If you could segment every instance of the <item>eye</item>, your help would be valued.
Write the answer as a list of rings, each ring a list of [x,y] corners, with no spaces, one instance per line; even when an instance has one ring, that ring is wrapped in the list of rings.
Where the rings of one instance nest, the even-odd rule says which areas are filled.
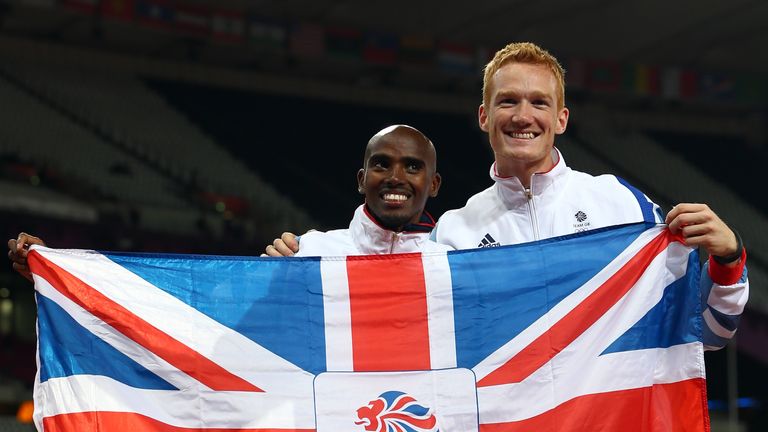
[[[370,160],[369,165],[369,169],[378,170],[385,170],[389,168],[389,164],[387,160],[379,158],[374,158]]]
[[[417,172],[419,171],[421,167],[417,164],[413,163],[409,163],[406,167],[406,169],[410,172]]]
[[[504,106],[512,106],[516,104],[517,104],[517,100],[513,98],[505,98],[500,100],[499,105],[503,107]]]
[[[535,106],[544,107],[548,107],[549,105],[549,101],[545,99],[536,99],[531,103]]]
[[[413,174],[416,173],[420,172],[424,167],[424,162],[419,160],[410,160],[405,162],[405,167],[406,171]]]

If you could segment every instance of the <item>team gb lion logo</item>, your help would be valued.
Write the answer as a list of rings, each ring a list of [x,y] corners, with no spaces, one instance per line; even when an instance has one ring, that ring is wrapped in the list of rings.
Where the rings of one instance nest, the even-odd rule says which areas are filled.
[[[421,404],[413,397],[398,391],[389,391],[381,394],[378,398],[371,400],[368,404],[357,409],[357,416],[359,420],[354,424],[364,426],[365,431],[374,432],[439,432],[437,421],[432,409]]]

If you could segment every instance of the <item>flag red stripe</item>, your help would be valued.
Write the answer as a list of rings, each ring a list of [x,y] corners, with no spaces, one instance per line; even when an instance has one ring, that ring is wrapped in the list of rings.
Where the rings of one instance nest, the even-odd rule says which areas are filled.
[[[219,391],[236,391],[263,392],[259,388],[232,373],[160,330],[107,297],[70,273],[40,255],[35,250],[28,254],[28,261],[32,272],[42,277],[62,294],[124,335],[210,388]]]
[[[316,429],[306,429],[248,428],[189,428],[170,425],[140,414],[123,412],[85,412],[62,414],[44,418],[43,423],[46,432],[77,432],[85,430],[102,431],[160,432],[190,432],[194,431],[205,432],[312,432]]]
[[[515,383],[522,381],[545,364],[560,352],[591,326],[625,295],[639,279],[652,260],[674,240],[668,229],[664,231],[646,245],[617,272],[572,310],[550,328],[504,364],[479,381],[478,387]]]
[[[354,371],[426,370],[431,368],[426,293],[423,268],[420,254],[411,254],[378,256],[374,258],[366,257],[347,257],[347,263],[351,316]]]
[[[654,432],[694,432],[710,431],[706,405],[706,385],[704,379],[697,378],[670,384],[659,384],[643,388],[588,395],[575,398],[551,410],[529,419],[513,422],[480,425],[480,432],[508,432],[526,431],[546,432],[591,431]]]

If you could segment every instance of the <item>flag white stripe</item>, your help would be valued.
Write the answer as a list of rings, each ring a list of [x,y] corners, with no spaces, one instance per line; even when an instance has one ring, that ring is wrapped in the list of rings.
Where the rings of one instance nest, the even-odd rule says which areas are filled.
[[[105,376],[78,375],[64,378],[55,378],[40,384],[36,391],[42,406],[42,414],[46,417],[69,413],[101,411],[137,413],[174,426],[188,428],[290,428],[313,429],[315,424],[314,413],[314,401],[311,393],[302,397],[287,391],[280,394],[244,392],[189,392],[136,389]]]
[[[323,292],[326,347],[326,358],[327,370],[340,371],[353,371],[353,354],[351,320],[351,309],[347,271],[346,260],[322,258],[321,262],[322,288]]]
[[[454,325],[452,284],[448,259],[445,252],[422,254],[422,259],[426,289],[431,367],[434,369],[455,368],[457,364],[456,356],[455,333]]]
[[[166,292],[158,288],[97,252],[72,250],[56,250],[35,247],[40,254],[147,322],[227,370],[267,392],[290,388],[300,395],[310,393],[313,375],[268,350],[234,330],[221,324]],[[242,358],[251,359],[248,363],[242,362]]]
[[[642,234],[610,263],[591,279],[564,299],[543,315],[522,332],[472,368],[476,374],[479,381],[508,361],[549,329],[552,325],[560,320],[602,285],[625,264],[627,260],[633,256],[661,232],[661,228],[648,229]]]

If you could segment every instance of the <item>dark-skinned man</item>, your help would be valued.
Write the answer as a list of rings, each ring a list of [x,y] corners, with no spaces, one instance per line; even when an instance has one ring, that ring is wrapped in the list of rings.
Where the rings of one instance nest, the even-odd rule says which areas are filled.
[[[363,166],[357,173],[358,191],[365,196],[365,203],[357,209],[348,229],[342,229],[325,232],[312,231],[301,237],[302,248],[297,256],[383,254],[451,249],[429,241],[429,235],[435,224],[434,220],[424,209],[427,199],[437,195],[441,182],[440,176],[436,170],[436,153],[432,142],[417,129],[404,125],[394,125],[381,130],[370,139],[365,151]],[[273,252],[274,246],[267,246],[267,253]]]

